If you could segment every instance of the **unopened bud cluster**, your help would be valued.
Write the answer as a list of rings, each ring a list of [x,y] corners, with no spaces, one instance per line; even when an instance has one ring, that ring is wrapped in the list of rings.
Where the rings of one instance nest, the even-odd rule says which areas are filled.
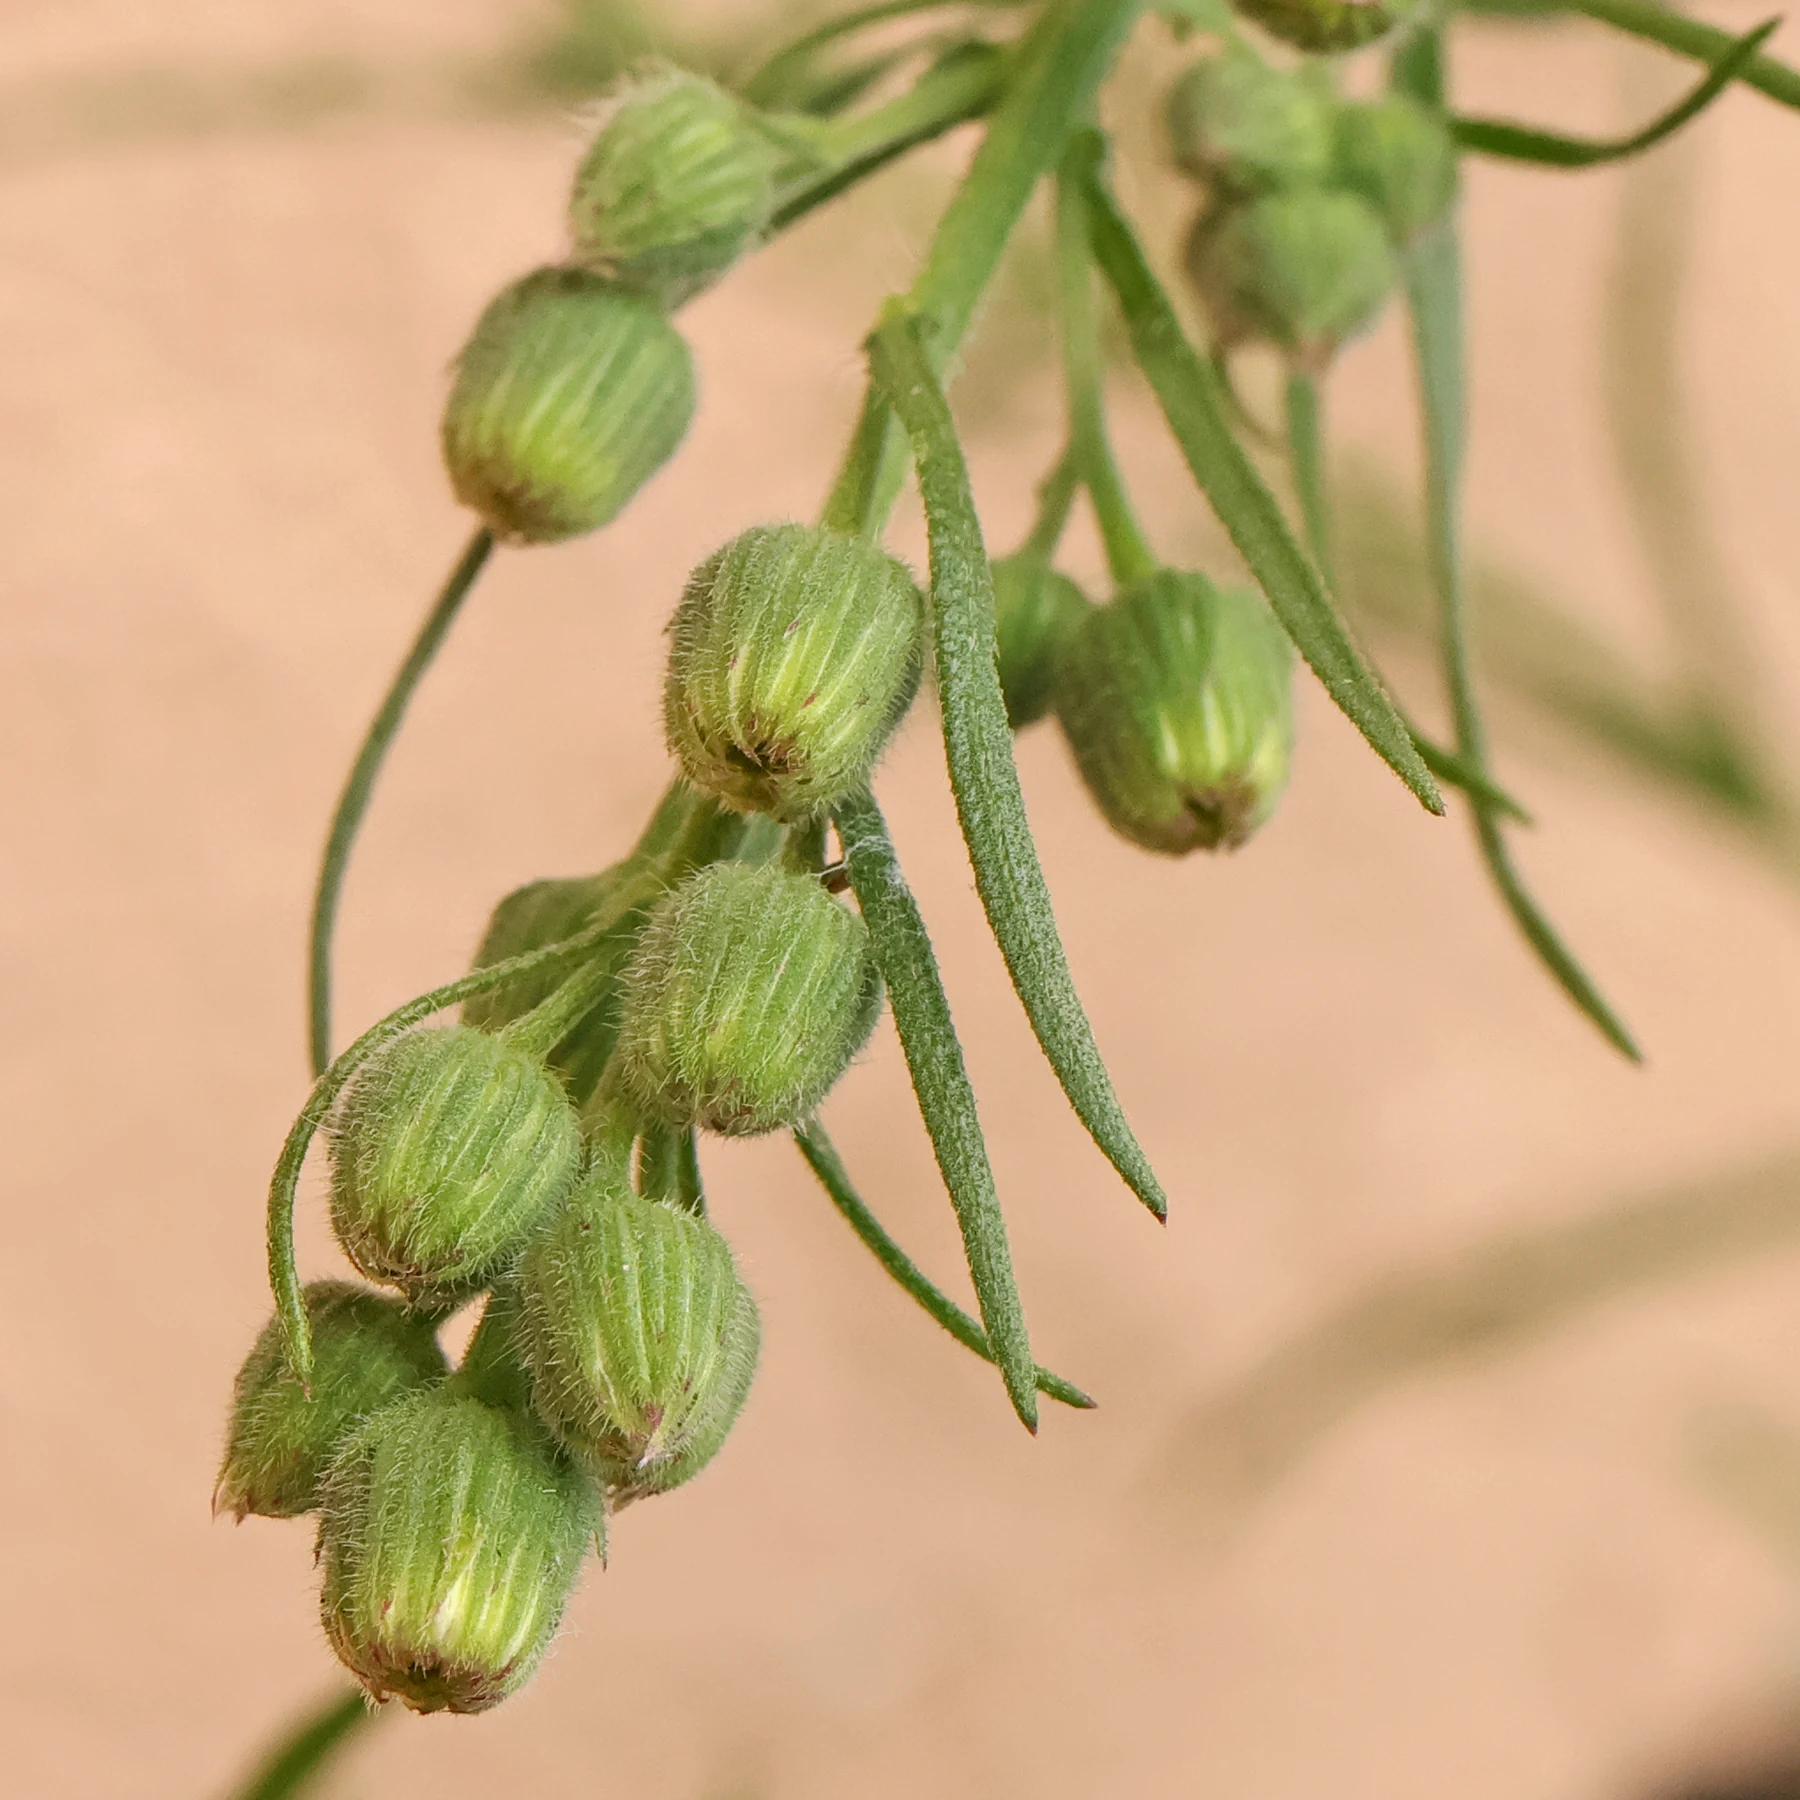
[[[1318,65],[1279,69],[1238,43],[1188,69],[1171,94],[1167,118],[1175,165],[1205,185],[1207,198],[1186,243],[1185,263],[1221,350],[1256,342],[1271,344],[1306,368],[1323,367],[1341,344],[1371,323],[1398,281],[1397,256],[1450,210],[1456,193],[1456,149],[1441,118],[1403,94],[1366,102],[1341,101]]]

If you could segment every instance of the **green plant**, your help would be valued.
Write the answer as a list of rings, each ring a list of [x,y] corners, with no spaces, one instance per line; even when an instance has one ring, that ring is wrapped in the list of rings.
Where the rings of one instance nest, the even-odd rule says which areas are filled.
[[[1152,850],[1236,848],[1269,815],[1287,776],[1294,652],[1428,813],[1458,790],[1498,893],[1546,970],[1621,1053],[1635,1041],[1517,877],[1503,831],[1524,812],[1493,780],[1468,652],[1458,514],[1464,427],[1456,159],[1485,153],[1573,169],[1628,156],[1668,136],[1737,79],[1800,104],[1800,80],[1759,52],[1770,26],[1733,40],[1621,0],[1583,10],[1709,65],[1684,102],[1624,140],[1586,142],[1449,111],[1442,86],[1443,16],[1341,0],[1261,0],[1245,13],[1290,48],[1269,54],[1217,4],[1079,0],[952,6],[912,0],[852,14],[786,45],[730,89],[654,66],[626,79],[575,178],[576,266],[529,273],[488,308],[459,364],[443,435],[456,492],[482,519],[371,727],[334,819],[317,890],[310,961],[313,1088],[275,1167],[268,1244],[278,1317],[242,1382],[274,1378],[313,1409],[330,1638],[371,1692],[429,1710],[493,1705],[530,1673],[573,1579],[571,1545],[605,1537],[608,1514],[694,1475],[724,1442],[755,1369],[756,1310],[706,1212],[695,1133],[785,1130],[867,1247],[934,1319],[998,1369],[1018,1418],[1035,1430],[1040,1392],[1076,1408],[1092,1402],[1034,1361],[973,1093],[929,939],[868,783],[881,747],[931,668],[958,818],[981,901],[1029,1022],[1074,1111],[1135,1196],[1158,1218],[1167,1203],[1113,1092],[1064,960],[1013,766],[1012,735],[1052,705],[1108,822]],[[863,412],[818,522],[745,532],[695,571],[676,617],[664,714],[680,773],[632,852],[604,874],[530,888],[501,902],[474,971],[407,1003],[332,1056],[330,948],[343,871],[388,744],[498,538],[541,542],[604,525],[677,446],[693,400],[673,310],[756,243],[918,143],[976,117],[985,134],[910,287],[876,322]],[[1341,612],[1322,446],[1323,390],[1336,350],[1398,292],[1413,322],[1426,459],[1425,534],[1454,743],[1433,744],[1405,719]],[[1025,544],[991,566],[944,383],[1006,244],[1042,182],[1054,181],[1057,296],[1070,431]],[[861,1201],[814,1113],[871,1026],[884,991],[966,1249],[980,1323],[930,1285]],[[324,1336],[295,1266],[291,1224],[302,1161],[322,1128],[334,1143],[334,1221],[347,1253],[426,1322],[483,1293],[484,1318],[460,1369],[436,1382],[328,1407]],[[1170,59],[1180,179],[1202,183],[1187,263],[1210,336],[1198,347],[1110,185],[1096,102],[1141,11],[1212,47]],[[1097,295],[1107,291],[1177,446],[1261,592],[1229,592],[1161,562],[1138,521],[1109,446]],[[1239,343],[1264,343],[1284,358],[1293,519],[1236,427],[1226,360]],[[1093,608],[1051,566],[1077,492],[1093,504],[1117,595]],[[878,545],[911,463],[930,540],[927,594]],[[534,1582],[442,1630],[442,1595],[499,1557]],[[1377,103],[1342,100],[1337,59],[1380,37],[1392,90]],[[916,35],[858,58],[859,34],[898,21]],[[293,1512],[297,1504],[236,1484],[235,1509]],[[452,1467],[472,1484],[454,1506],[435,1503]],[[421,1032],[431,1015],[461,1004],[461,1025]]]

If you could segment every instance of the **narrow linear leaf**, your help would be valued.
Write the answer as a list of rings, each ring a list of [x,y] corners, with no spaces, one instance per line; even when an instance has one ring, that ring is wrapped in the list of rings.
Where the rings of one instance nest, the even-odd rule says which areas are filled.
[[[1123,1115],[1070,975],[1025,811],[998,674],[991,574],[953,421],[913,319],[896,315],[879,329],[870,343],[873,374],[911,437],[927,519],[935,658],[946,752],[958,814],[984,909],[1030,1023],[1074,1110],[1119,1174],[1159,1219],[1167,1213],[1162,1189]]]
[[[1230,431],[1218,378],[1187,339],[1132,230],[1096,169],[1087,182],[1096,258],[1118,297],[1135,355],[1195,479],[1268,598],[1276,616],[1335,702],[1430,812],[1445,810],[1438,787],[1392,702],[1357,647],[1272,494]]]
[[[1460,789],[1494,811],[1524,825],[1530,825],[1534,822],[1528,810],[1482,771],[1474,767],[1459,755],[1439,745],[1413,728],[1412,734],[1422,759],[1442,783]]]
[[[902,874],[879,807],[866,791],[839,804],[834,814],[852,887],[869,930],[923,1119],[962,1233],[967,1260],[989,1342],[1016,1412],[1031,1432],[1037,1429],[1036,1375],[1002,1215],[971,1086],[926,927]]]
[[[234,1800],[292,1800],[325,1774],[327,1766],[347,1740],[379,1720],[381,1714],[371,1708],[360,1688],[333,1696],[303,1718],[272,1749],[242,1787],[234,1791]]]
[[[1695,60],[1713,63],[1730,52],[1735,41],[1729,32],[1688,17],[1657,0],[1569,0],[1567,9]],[[1800,109],[1800,72],[1770,56],[1753,55],[1739,73],[1739,80],[1781,104]]]
[[[1427,522],[1434,578],[1439,595],[1443,658],[1459,759],[1485,773],[1485,734],[1470,668],[1458,521],[1465,417],[1460,253],[1454,225],[1446,221],[1415,246],[1406,260],[1406,290],[1412,321],[1425,436]],[[1493,883],[1524,938],[1573,1003],[1617,1050],[1634,1062],[1643,1058],[1631,1034],[1544,916],[1513,866],[1490,803],[1471,793],[1478,846]]]
[[[1479,117],[1454,117],[1448,122],[1459,147],[1486,155],[1565,169],[1582,169],[1637,155],[1669,137],[1705,110],[1747,67],[1782,21],[1776,16],[1737,38],[1713,64],[1708,74],[1688,95],[1633,134],[1607,139],[1591,139],[1552,133],[1501,120]]]
[[[920,1307],[962,1345],[991,1364],[996,1360],[987,1337],[979,1324],[936,1287],[887,1232],[857,1192],[834,1145],[816,1119],[795,1131],[795,1143],[834,1205],[885,1270]],[[1074,1385],[1040,1366],[1036,1370],[1036,1389],[1051,1398],[1077,1409],[1093,1409],[1097,1402]]]

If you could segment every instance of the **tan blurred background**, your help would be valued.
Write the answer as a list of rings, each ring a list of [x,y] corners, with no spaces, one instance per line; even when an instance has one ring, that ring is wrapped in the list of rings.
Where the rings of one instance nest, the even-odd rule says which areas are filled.
[[[1500,697],[1502,773],[1539,816],[1520,853],[1549,906],[1650,1048],[1645,1071],[1620,1064],[1538,974],[1496,909],[1459,823],[1432,824],[1307,685],[1295,784],[1267,835],[1231,861],[1153,862],[1103,834],[1048,727],[1019,750],[1071,957],[1128,1109],[1175,1197],[1166,1232],[1135,1208],[1071,1122],[1024,1028],[975,908],[925,707],[889,761],[881,790],[938,939],[982,1096],[1040,1356],[1102,1399],[1026,1439],[992,1378],[886,1284],[781,1140],[707,1152],[712,1199],[765,1307],[766,1363],[731,1449],[694,1489],[625,1517],[538,1680],[494,1716],[381,1722],[345,1755],[330,1792],[750,1800],[939,1795],[1653,1800],[1800,1724],[1800,878],[1781,832],[1756,832]],[[0,1309],[0,1789],[43,1798],[223,1793],[275,1729],[339,1680],[317,1629],[306,1525],[212,1525],[207,1505],[229,1376],[265,1313],[260,1200],[277,1143],[304,1093],[300,952],[317,845],[356,736],[463,533],[433,448],[444,363],[493,287],[555,251],[585,51],[527,0],[7,0],[0,12],[0,699],[7,1029],[0,1065],[9,1270]],[[923,243],[963,139],[773,246],[686,315],[705,389],[691,441],[619,525],[591,541],[500,558],[417,707],[355,863],[341,945],[343,1019],[360,1022],[458,970],[501,891],[616,857],[665,780],[653,709],[661,624],[688,565],[745,523],[815,509],[861,389],[857,339]],[[1468,189],[1475,353],[1472,533],[1481,551],[1622,644],[1646,693],[1671,665],[1597,356],[1623,180],[1479,168]],[[1653,223],[1687,202],[1694,230],[1680,341],[1693,451],[1774,742],[1791,755],[1799,663],[1800,117],[1735,93],[1637,196]],[[1684,72],[1586,26],[1467,28],[1456,74],[1464,104],[1595,130],[1636,118]],[[1028,257],[990,317],[959,400],[994,541],[1016,537],[1059,420],[1035,357]],[[877,1210],[946,1282],[959,1250],[887,1032],[827,1111]],[[1401,494],[1414,458],[1405,341],[1391,317],[1333,382],[1348,474]],[[1166,554],[1217,557],[1217,540],[1136,388],[1120,381],[1125,451]],[[1129,118],[1179,55],[1147,26],[1125,77]],[[747,2],[665,20],[727,44],[765,16]],[[1127,173],[1166,248],[1180,205],[1142,162]],[[1383,635],[1396,677],[1429,715],[1429,664]],[[327,1266],[314,1181],[302,1250]]]

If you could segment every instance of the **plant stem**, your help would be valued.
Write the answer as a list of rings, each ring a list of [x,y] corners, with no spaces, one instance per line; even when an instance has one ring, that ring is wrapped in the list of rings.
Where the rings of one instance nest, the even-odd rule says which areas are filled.
[[[1739,40],[1730,33],[1692,19],[1651,0],[1570,0],[1569,10],[1688,57],[1714,65],[1731,54]],[[1773,58],[1756,53],[1738,73],[1738,80],[1781,104],[1800,109],[1800,72]]]
[[[317,1077],[331,1061],[332,939],[349,857],[379,773],[412,698],[495,547],[492,533],[484,526],[474,533],[431,609],[370,724],[334,812],[317,881],[310,925],[308,975],[308,1018],[309,1056],[312,1073]]]
[[[1039,483],[1037,494],[1037,512],[1031,530],[1017,553],[1047,562],[1054,554],[1064,532],[1080,482],[1074,450],[1072,446],[1065,448],[1057,461]]]
[[[371,1724],[379,1717],[359,1689],[330,1699],[296,1723],[269,1753],[246,1783],[234,1791],[233,1800],[287,1800],[303,1791],[320,1773],[348,1739]]]
[[[1335,595],[1338,587],[1331,542],[1329,502],[1324,464],[1321,397],[1315,376],[1296,365],[1290,372],[1286,387],[1286,412],[1292,473],[1309,552],[1327,590]]]

